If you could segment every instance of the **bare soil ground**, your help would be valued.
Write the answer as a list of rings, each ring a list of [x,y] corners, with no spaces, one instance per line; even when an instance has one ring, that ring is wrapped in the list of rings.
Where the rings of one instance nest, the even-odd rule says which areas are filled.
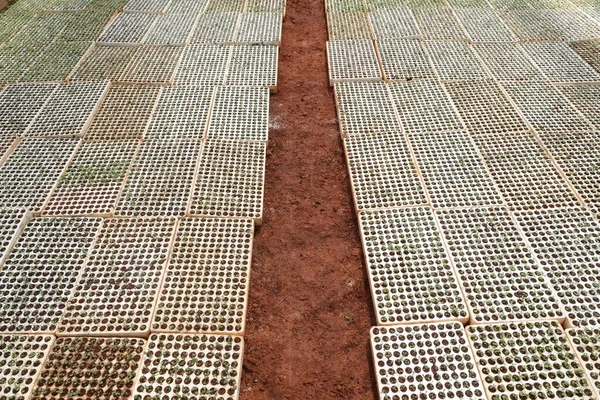
[[[254,247],[249,308],[246,330],[246,345],[241,394],[241,400],[272,399],[375,399],[368,342],[369,329],[375,323],[351,194],[342,144],[337,124],[333,92],[328,83],[326,56],[327,31],[323,0],[287,0],[287,17],[284,23],[279,68],[279,92],[271,97],[271,124],[265,195],[264,225],[257,231]]]

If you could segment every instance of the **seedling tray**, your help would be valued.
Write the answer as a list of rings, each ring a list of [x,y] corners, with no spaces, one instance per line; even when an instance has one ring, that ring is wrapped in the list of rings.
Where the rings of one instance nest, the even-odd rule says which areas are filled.
[[[214,101],[211,110],[211,114],[207,134],[207,139],[224,139],[267,142],[268,138],[269,124],[269,90],[265,87],[244,87],[243,86],[216,87]]]
[[[593,392],[561,326],[556,321],[539,321],[475,326],[467,326],[467,335],[475,354],[475,358],[489,399],[496,400],[506,397],[541,398],[560,398],[594,399]]]
[[[361,12],[349,12],[327,13],[327,22],[328,36],[330,41],[339,40],[366,40],[373,39],[373,32],[372,32],[368,17],[368,13],[360,11]]]
[[[563,83],[576,82],[596,82],[600,81],[600,76],[565,43],[530,43],[522,45],[525,51],[534,63],[551,82]]]
[[[242,337],[234,336],[167,334],[153,334],[150,338],[142,363],[142,367],[134,391],[133,400],[168,400],[181,398],[198,399],[235,400],[239,399],[244,343]]]
[[[116,206],[115,215],[120,216],[184,216],[190,196],[195,169],[197,165],[201,147],[200,141],[193,139],[176,139],[174,140],[148,140],[143,143],[140,150],[133,163]]]
[[[341,134],[346,137],[363,134],[382,132],[401,132],[401,127],[398,115],[387,85],[380,82],[342,82],[335,84],[334,90]]]
[[[395,81],[416,79],[423,78],[435,78],[436,76],[428,57],[420,42],[416,40],[407,40],[383,39],[376,42],[376,48],[382,68],[385,81]]]
[[[59,85],[24,134],[29,137],[49,137],[82,136],[88,128],[91,121],[108,91],[110,83],[102,80],[102,82],[79,82]]]
[[[199,16],[191,38],[191,43],[210,44],[233,44],[237,33],[241,14],[236,12],[226,12],[224,13],[217,13],[203,14]]]
[[[113,85],[105,98],[92,122],[88,131],[85,136],[86,140],[109,140],[132,139],[142,139],[147,127],[161,89],[155,86],[125,85]]]
[[[55,339],[50,335],[0,335],[0,368],[2,371],[2,377],[0,377],[0,391],[4,399],[19,400],[27,400],[31,398],[32,391],[36,383],[45,360]]]
[[[27,138],[21,140],[0,168],[0,207],[26,207],[35,213],[40,212],[54,188],[60,176],[72,157],[80,141],[74,138],[59,138],[49,139]]]
[[[145,337],[149,335],[153,312],[164,273],[176,222],[174,218],[160,218],[126,219],[105,220],[79,281],[69,301],[56,333],[61,336],[128,336]]]
[[[157,15],[144,13],[134,13],[122,12],[115,18],[98,39],[99,43],[115,45],[126,45],[139,44],[143,43],[150,29],[156,20]],[[152,4],[146,1],[145,4]]]
[[[43,215],[69,215],[108,216],[112,214],[116,201],[133,158],[139,145],[139,141],[130,140],[126,141],[95,142],[83,143],[77,151],[69,166],[60,178],[57,187],[43,211]]]
[[[546,19],[544,10],[518,9],[503,11],[502,15],[503,19],[521,42],[561,42],[565,39],[562,33],[555,23]]]
[[[150,30],[144,41],[148,44],[161,45],[179,45],[187,43],[192,32],[197,16],[193,14],[166,14],[158,17],[158,18]]]
[[[412,134],[409,139],[433,207],[438,208],[501,205],[503,201],[492,179],[468,135],[463,132],[449,132],[445,133]]]
[[[416,8],[412,10],[415,20],[424,39],[429,40],[447,40],[452,39],[463,40],[467,40],[468,38],[464,29],[454,14],[452,9],[444,7],[427,7],[425,8]]]
[[[147,139],[203,138],[206,132],[210,110],[213,100],[214,88],[210,86],[181,86],[179,87],[168,87],[162,88],[145,136]],[[227,115],[232,116],[231,109],[227,107]]]
[[[247,308],[254,225],[252,219],[184,218],[179,222],[172,251],[154,315],[152,327],[152,332],[223,333],[242,335],[244,331]]]
[[[8,157],[17,145],[19,141],[19,138],[11,137],[6,137],[4,138],[0,138],[0,166],[5,162]]]
[[[516,224],[508,211],[503,208],[474,208],[476,209],[440,210],[436,212],[445,242],[447,246],[468,304],[471,318],[471,324],[476,324],[525,320],[552,319],[562,322],[565,318],[553,290],[519,232]]]
[[[175,85],[221,85],[225,83],[225,77],[230,59],[232,46],[216,45],[191,45],[186,46],[178,69],[175,75],[174,82]]]
[[[578,206],[579,202],[574,193],[555,167],[550,158],[531,133],[511,133],[500,136],[492,135],[478,136],[474,140],[480,151],[492,176],[508,206],[513,210],[554,208],[559,207]]]
[[[566,334],[578,358],[580,364],[583,368],[586,374],[588,381],[594,390],[596,397],[599,397],[600,391],[600,365],[598,361],[598,354],[600,351],[600,329],[596,328],[581,328],[577,329],[567,329]]]
[[[447,323],[425,324],[403,326],[375,327],[371,328],[371,346],[380,399],[420,398],[435,399],[458,398],[486,400],[485,392],[462,324],[458,322],[445,322]]]
[[[40,375],[31,400],[63,400],[69,398],[103,400],[126,400],[130,398],[136,374],[139,370],[141,357],[146,344],[146,340],[129,338],[58,338],[54,344]]]
[[[21,82],[64,82],[81,59],[92,46],[92,42],[88,41],[66,42],[60,41],[50,44],[44,51],[19,79]]]
[[[448,82],[444,85],[459,113],[469,133],[474,136],[488,134],[502,134],[516,132],[528,132],[528,126],[516,109],[497,83],[492,80],[471,80],[460,82]]]
[[[430,58],[432,64],[439,78],[443,81],[479,79],[484,79],[488,78],[488,73],[481,61],[471,46],[467,43],[463,41],[428,41],[423,44]]]
[[[14,245],[25,226],[28,223],[32,216],[30,212],[23,208],[0,208],[0,265],[4,262],[10,250]]]
[[[327,42],[327,53],[329,69],[329,79],[332,86],[335,82],[350,81],[378,81],[382,79],[382,75],[373,43],[371,40],[339,40]]]
[[[206,217],[221,217],[252,218],[258,226],[262,223],[262,216],[266,155],[266,144],[259,142],[246,142],[223,140],[214,140],[208,139],[203,145],[191,199],[189,210],[190,215]]]
[[[147,45],[138,48],[132,60],[119,79],[122,82],[147,83],[169,85],[173,83],[174,76],[184,50],[182,46]]]
[[[378,325],[411,324],[448,321],[466,322],[469,317],[463,297],[448,257],[445,252],[432,210],[427,207],[366,211],[359,214],[360,227],[369,278]]]
[[[281,41],[281,36],[283,17],[281,13],[276,12],[270,13],[246,13],[241,15],[239,23],[239,28],[236,40],[236,44],[272,44],[279,45]]]
[[[596,132],[574,132],[566,135],[562,132],[551,132],[540,134],[541,139],[550,152],[560,168],[565,174],[575,190],[579,195],[586,206],[596,214],[600,213],[600,199],[598,196],[600,185],[600,176],[597,172],[599,167],[600,155],[600,135]]]
[[[474,49],[487,68],[491,76],[499,81],[510,81],[545,80],[544,76],[541,72],[531,61],[519,43],[477,43],[472,45]]]
[[[101,218],[34,218],[27,225],[8,256],[0,273],[0,280],[5,283],[0,286],[0,295],[3,300],[0,304],[0,333],[53,333],[56,328],[86,260],[101,223]]]
[[[508,42],[515,41],[516,38],[500,17],[496,10],[484,8],[463,8],[454,10],[455,14],[465,29],[471,42]]]
[[[403,128],[408,133],[441,132],[463,129],[463,125],[453,104],[443,86],[439,81],[432,79],[426,80],[418,80],[388,85],[393,100],[397,108]]]
[[[598,286],[600,279],[597,269],[597,263],[600,258],[600,223],[592,214],[582,208],[566,208],[564,209],[526,211],[514,213],[516,220],[529,244],[539,261],[546,275],[558,294],[561,303],[567,314],[566,326],[574,326],[579,327],[600,325],[600,307],[598,306],[600,293]]]
[[[210,0],[171,0],[166,8],[165,13],[168,14],[184,14],[197,15],[203,12],[207,6]]]
[[[135,54],[138,48],[131,46],[105,46],[96,44],[89,54],[83,58],[79,66],[71,74],[69,78],[72,81],[99,81],[104,80],[117,81]]]
[[[277,92],[277,78],[279,47],[275,45],[237,45],[232,47],[231,57],[226,80],[227,85],[256,86],[266,86],[273,92]]]
[[[370,135],[363,135],[346,138],[344,142],[356,209],[358,211],[364,210],[427,204],[428,200],[408,144],[404,134],[392,133],[379,133]]]
[[[591,131],[592,127],[551,83],[542,81],[530,81],[526,82],[505,82],[501,84],[526,119],[537,132]]]
[[[45,104],[50,98],[59,85],[56,84],[27,83],[29,84],[16,84],[7,86],[3,91],[0,91],[0,130],[3,136],[22,136]]]
[[[574,51],[590,66],[597,72],[600,72],[600,38],[595,39],[587,40],[586,41],[570,42],[568,44],[570,48]]]
[[[600,129],[600,85],[577,85],[563,85],[558,87],[559,90],[578,111],[598,130]]]
[[[408,39],[421,38],[421,32],[417,26],[412,13],[408,7],[404,6],[398,6],[400,7],[375,9],[368,13],[369,18],[374,34],[375,40],[390,39]]]
[[[171,1],[169,0],[129,0],[124,8],[124,12],[129,12],[136,13],[134,12],[143,13],[164,13]]]

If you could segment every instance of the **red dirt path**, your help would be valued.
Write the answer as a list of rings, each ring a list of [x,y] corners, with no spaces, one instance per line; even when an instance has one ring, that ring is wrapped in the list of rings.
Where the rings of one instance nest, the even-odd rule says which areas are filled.
[[[327,35],[323,0],[288,0],[281,47],[279,71],[279,93],[271,97],[271,127],[265,191],[264,224],[257,232],[254,245],[244,367],[241,389],[241,400],[272,399],[374,399],[368,341],[369,328],[375,323],[351,196],[343,149],[337,125],[333,93],[328,84],[325,50]]]

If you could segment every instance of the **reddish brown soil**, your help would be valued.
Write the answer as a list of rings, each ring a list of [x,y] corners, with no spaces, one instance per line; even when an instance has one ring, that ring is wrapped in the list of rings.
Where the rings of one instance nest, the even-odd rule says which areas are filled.
[[[368,335],[374,319],[353,206],[342,145],[337,125],[333,93],[328,84],[325,50],[327,35],[323,0],[287,0],[287,19],[284,24],[279,67],[279,93],[271,97],[271,127],[265,191],[264,225],[257,231],[254,246],[244,368],[241,389],[241,400],[270,399],[374,399]]]

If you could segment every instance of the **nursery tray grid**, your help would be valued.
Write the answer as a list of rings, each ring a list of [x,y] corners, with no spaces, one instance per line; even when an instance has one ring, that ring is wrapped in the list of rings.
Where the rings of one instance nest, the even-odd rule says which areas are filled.
[[[241,14],[236,12],[227,12],[223,13],[215,13],[203,14],[199,16],[193,33],[191,39],[191,43],[210,44],[232,44],[235,38]]]
[[[433,8],[417,8],[412,10],[417,24],[424,39],[431,40],[447,40],[451,39],[466,40],[467,36],[465,31],[460,23],[454,14],[453,10],[449,8],[431,7]]]
[[[74,81],[93,81],[104,80],[117,81],[135,54],[138,48],[131,46],[108,46],[96,45],[84,59],[68,79]]]
[[[567,329],[566,332],[568,338],[573,347],[583,369],[596,394],[596,398],[600,396],[600,363],[597,356],[600,352],[600,328],[579,328],[577,329]]]
[[[438,210],[437,214],[445,241],[450,253],[469,307],[472,324],[503,322],[522,320],[554,319],[560,322],[564,321],[564,316],[552,289],[520,234],[516,224],[508,211],[502,208],[478,208],[455,210]]]
[[[334,88],[335,94],[341,133],[346,136],[382,132],[400,132],[401,128],[394,104],[386,84],[379,82],[341,82],[336,84]]]
[[[543,132],[588,131],[593,130],[591,126],[553,85],[546,81],[529,81],[527,82],[504,82],[502,85],[527,120],[537,132]]]
[[[0,370],[2,370],[2,377],[0,377],[0,392],[5,399],[18,400],[28,400],[31,395],[38,378],[44,362],[55,339],[50,335],[0,335]]]
[[[375,40],[390,39],[400,39],[419,38],[421,34],[417,26],[411,11],[408,7],[383,8],[373,10],[368,14],[374,34]]]
[[[448,95],[443,86],[439,81],[431,79],[432,80],[416,80],[400,83],[396,83],[388,85],[393,100],[397,108],[404,130],[408,133],[442,132],[462,129],[463,125]]]
[[[105,220],[77,285],[66,307],[57,331],[62,336],[145,336],[149,334],[152,317],[164,271],[176,222],[174,218],[145,218],[143,219],[113,219]]]
[[[161,334],[151,334],[144,356],[132,399],[137,400],[156,399],[155,393],[168,393],[166,399],[174,399],[181,396],[188,398],[201,399],[237,400],[239,396],[242,370],[244,343],[242,338],[237,336],[209,335]]]
[[[144,41],[145,43],[159,45],[174,45],[185,44],[187,42],[195,23],[196,15],[182,14],[166,14],[158,17],[158,18],[148,33]]]
[[[528,132],[528,126],[497,83],[492,80],[480,80],[474,81],[470,80],[461,82],[447,82],[445,86],[467,129],[471,135],[494,134],[501,134],[515,132]]]
[[[466,322],[469,317],[463,297],[448,257],[445,252],[441,237],[437,228],[433,212],[427,207],[366,211],[359,214],[360,227],[369,278],[378,325],[409,324],[453,320]]]
[[[357,12],[349,12],[327,13],[327,24],[328,36],[330,41],[337,40],[364,40],[373,39],[373,35],[367,13],[363,11]]]
[[[264,185],[266,154],[266,143],[258,142],[245,142],[225,140],[209,140],[203,144],[189,210],[190,215],[208,217],[225,217],[252,218],[257,225],[261,225],[264,191]]]
[[[0,333],[53,333],[55,330],[85,262],[101,223],[100,218],[35,218],[29,222],[10,253],[0,273],[0,279],[7,284],[0,286],[0,295],[3,300],[0,304]]]
[[[240,335],[244,333],[248,296],[254,224],[251,219],[185,218],[180,221],[177,229],[172,252],[158,300],[152,326],[152,332],[187,332],[226,333]]]
[[[492,77],[500,81],[544,80],[545,78],[536,66],[532,64],[529,58],[524,52],[520,43],[475,43],[473,47],[486,66]]]
[[[600,85],[582,85],[577,84],[573,85],[565,85],[557,87],[560,91],[577,110],[582,113],[585,118],[595,126],[597,130],[600,130]]]
[[[283,17],[281,13],[277,12],[271,13],[245,13],[240,17],[238,33],[235,43],[242,44],[279,44],[281,40],[281,36]]]
[[[23,208],[0,208],[0,265],[2,264],[11,249],[17,240],[25,226],[32,216],[30,212]]]
[[[512,210],[553,208],[579,205],[578,199],[553,164],[551,160],[532,135],[527,133],[511,133],[499,136],[480,136],[474,139],[487,165],[507,204]]]
[[[40,375],[31,400],[62,400],[68,398],[91,398],[101,400],[118,399],[118,400],[130,398],[136,374],[139,370],[142,354],[146,344],[145,340],[132,338],[76,338],[58,338],[52,348]]]
[[[279,46],[273,45],[237,45],[232,47],[231,58],[228,70],[226,82],[229,85],[256,86],[264,86],[269,87],[272,92],[277,92],[277,75]]]
[[[516,41],[515,37],[499,16],[496,10],[483,8],[463,8],[454,10],[456,15],[464,27],[469,37],[472,42],[507,42]]]
[[[471,142],[469,136],[463,132],[448,132],[442,133],[413,134],[409,138],[433,206],[439,208],[479,206],[502,205],[502,199],[475,147]]]
[[[48,100],[26,132],[24,136],[35,137],[80,136],[84,134],[107,92],[110,84],[104,80],[100,82],[77,82],[60,85]]]
[[[122,12],[115,18],[98,39],[99,43],[115,45],[122,45],[141,44],[144,40],[157,17],[155,14],[139,13],[132,13]]]
[[[478,79],[483,79],[488,78],[488,73],[473,49],[466,41],[450,41],[432,41],[424,42],[424,46],[439,77],[443,81]]]
[[[600,81],[600,76],[565,43],[528,43],[522,45],[524,50],[535,64],[551,82],[563,83],[574,82],[595,82]]]
[[[184,216],[192,188],[192,183],[200,152],[201,146],[200,140],[192,139],[183,139],[165,140],[153,139],[143,143],[132,165],[116,207],[115,214],[119,216]]]
[[[382,39],[376,43],[383,71],[384,80],[389,81],[406,80],[422,78],[435,78],[436,76],[430,63],[427,55],[420,42],[415,40]]]
[[[181,61],[175,76],[174,85],[222,85],[225,81],[225,76],[230,58],[232,46],[218,45],[191,45],[185,47]]]
[[[329,78],[331,84],[343,81],[376,81],[381,80],[382,76],[374,46],[372,40],[337,40],[327,42],[327,53],[329,68]]]
[[[596,268],[600,255],[600,223],[591,213],[580,208],[564,208],[553,210],[541,210],[517,212],[515,216],[520,228],[550,281],[558,294],[561,303],[567,314],[566,326],[600,326],[599,288],[600,274]]]
[[[207,139],[223,139],[259,141],[267,141],[269,128],[269,90],[265,87],[246,87],[227,86],[216,88],[207,134]]]
[[[66,167],[79,143],[79,139],[71,138],[57,138],[49,139],[27,138],[21,140],[5,162],[0,168],[0,207],[27,207],[33,212],[40,212],[56,184],[61,174]]]
[[[214,88],[210,86],[182,86],[178,87],[167,87],[163,88],[158,99],[156,107],[153,112],[145,137],[151,139],[196,138],[200,139],[204,137],[207,127],[209,114],[213,98]]]
[[[428,201],[405,136],[397,133],[376,133],[378,134],[354,136],[344,139],[348,166],[350,173],[356,209],[361,210],[419,205],[425,205]]]
[[[407,398],[421,397],[433,400],[451,398],[486,399],[485,392],[462,324],[457,322],[445,322],[447,323],[424,324],[405,326],[375,327],[371,329],[371,346],[380,399],[392,398],[400,393]]]
[[[3,91],[0,91],[0,131],[3,136],[22,136],[39,112],[49,99],[58,86],[57,84],[29,83],[25,84],[16,84],[7,86]]]
[[[59,180],[56,188],[43,212],[44,215],[84,215],[91,216],[110,215],[113,211],[124,180],[139,143],[133,140],[126,141],[107,141],[83,143],[76,152],[70,164]]]
[[[107,95],[92,122],[88,131],[85,136],[86,140],[108,140],[131,139],[143,139],[146,128],[160,91],[160,87],[152,86],[126,85],[113,85],[109,90]]]
[[[538,398],[542,396],[563,399],[567,398],[594,399],[594,394],[585,377],[585,373],[579,364],[564,332],[556,321],[538,321],[534,322],[508,323],[476,326],[470,326],[466,328],[486,390],[490,398],[513,397],[521,396],[529,398]]]
[[[130,63],[118,80],[124,82],[143,83],[148,83],[169,85],[173,82],[174,76],[183,51],[183,46],[146,45],[146,46],[139,47]]]
[[[600,213],[600,196],[598,196],[600,189],[600,174],[597,173],[600,169],[600,135],[596,132],[550,132],[539,134],[544,144],[550,151],[555,160],[587,207],[596,214]]]

